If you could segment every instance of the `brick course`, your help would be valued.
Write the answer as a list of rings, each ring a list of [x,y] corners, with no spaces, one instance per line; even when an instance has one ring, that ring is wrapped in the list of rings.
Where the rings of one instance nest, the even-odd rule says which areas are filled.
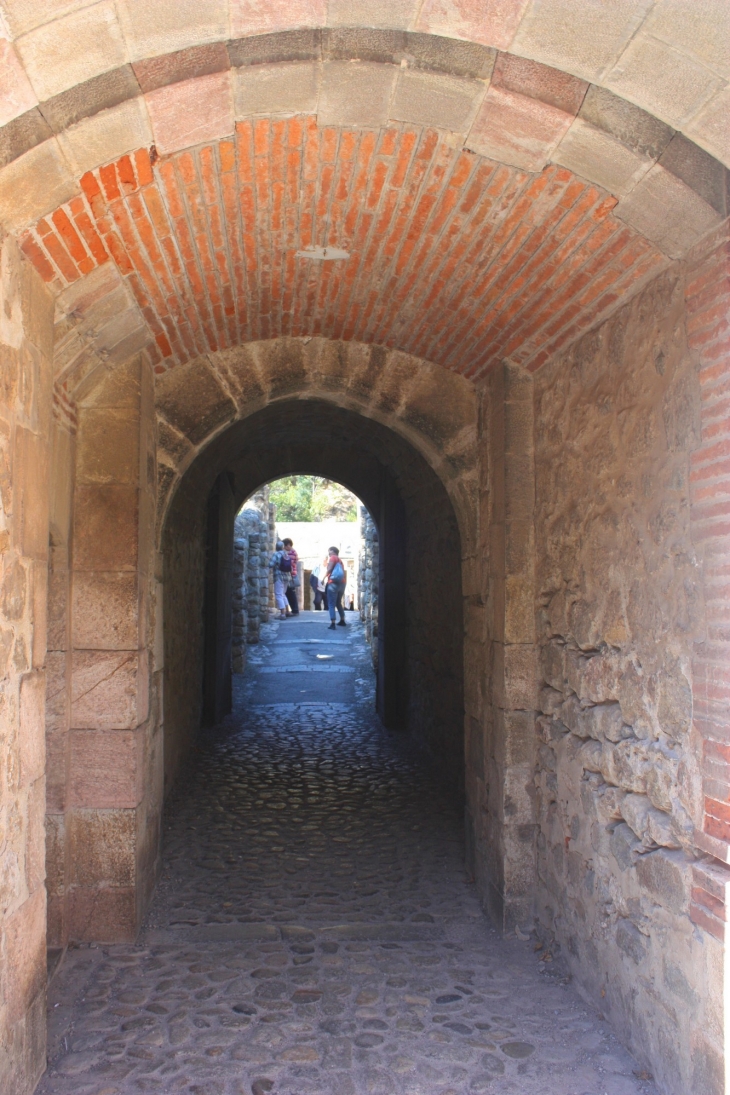
[[[730,540],[730,321],[730,237],[727,221],[716,234],[695,250],[686,285],[687,335],[698,359],[702,440],[692,455],[691,473],[693,538],[703,571],[707,624],[704,642],[696,644],[693,668],[694,722],[702,747],[702,771],[705,796],[703,827],[695,835],[698,847],[709,854],[706,862],[695,867],[691,914],[694,922],[725,942],[730,853],[730,566],[727,559]]]
[[[319,334],[398,347],[477,379],[505,357],[533,369],[599,319],[667,262],[660,252],[611,214],[616,200],[555,166],[533,176],[452,147],[436,130],[405,125],[373,130],[318,126],[313,115],[238,122],[235,136],[153,162],[144,148],[81,177],[83,194],[40,220],[22,239],[22,248],[46,282],[59,290],[112,259],[135,299],[150,331],[152,357],[158,372],[203,353],[257,338]],[[314,262],[296,256],[312,246],[342,248],[352,256],[344,262]],[[425,308],[431,323],[420,322]]]
[[[704,809],[702,825],[695,835],[696,844],[709,858],[694,869],[691,911],[692,920],[720,940],[724,940],[727,915],[727,887],[730,882],[730,742],[730,540],[730,278],[730,228],[727,222],[690,256],[686,293],[688,340],[698,358],[701,408],[701,442],[691,456],[691,519],[694,544],[703,570],[703,585],[707,623],[703,641],[696,643],[693,665],[694,725],[701,744]]]

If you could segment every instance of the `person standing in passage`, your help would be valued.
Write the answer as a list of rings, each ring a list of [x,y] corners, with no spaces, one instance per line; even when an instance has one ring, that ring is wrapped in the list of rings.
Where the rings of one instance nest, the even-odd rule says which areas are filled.
[[[319,577],[320,567],[318,566],[311,572],[309,582],[313,597],[312,603],[313,609],[319,611],[324,607],[322,601],[322,594],[319,589]]]
[[[291,565],[291,577],[285,592],[285,595],[292,615],[299,615],[298,595],[297,591],[301,583],[298,573],[298,554],[293,546],[293,542],[291,538],[285,538],[283,541],[284,548],[288,555]]]
[[[287,619],[287,600],[285,592],[288,586],[291,575],[291,563],[282,541],[277,541],[276,550],[272,556],[269,565],[273,576],[275,602],[279,612],[277,619]]]
[[[310,583],[314,594],[314,609],[325,611],[327,607],[327,598],[326,594],[328,557],[325,557],[322,563],[313,571],[310,579]]]
[[[336,546],[328,549],[329,557],[327,568],[327,598],[330,620],[329,629],[335,629],[335,610],[339,611],[340,619],[337,626],[346,626],[344,614],[343,599],[347,578],[345,567],[339,557],[339,550]]]

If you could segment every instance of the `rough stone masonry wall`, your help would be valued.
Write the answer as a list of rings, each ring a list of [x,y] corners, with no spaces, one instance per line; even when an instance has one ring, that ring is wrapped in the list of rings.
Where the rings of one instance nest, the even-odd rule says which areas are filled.
[[[45,1066],[46,911],[44,833],[45,795],[45,717],[46,598],[48,548],[53,302],[37,275],[22,258],[13,241],[0,235],[0,642],[0,1000],[0,1090],[5,1095],[24,1095],[33,1089]]]
[[[358,574],[358,602],[361,619],[365,626],[366,639],[370,645],[374,668],[377,673],[378,637],[379,556],[379,536],[375,523],[367,510],[363,507],[361,511],[360,536],[360,548]]]
[[[270,572],[268,564],[272,548],[270,543],[268,487],[261,504],[265,507],[265,516],[258,509],[248,506],[237,514],[235,525],[232,665],[234,673],[243,673],[246,663],[246,646],[259,643],[260,625],[268,620],[270,589]]]
[[[695,825],[701,824],[702,806],[696,746],[692,736],[692,646],[702,627],[703,607],[690,529],[689,480],[690,454],[699,439],[699,386],[697,368],[685,337],[684,270],[675,267],[609,320],[540,372],[535,382],[536,535],[540,674],[539,759],[535,784],[538,816],[538,913],[541,930],[556,937],[577,978],[656,1077],[661,1090],[678,1095],[716,1093],[707,1044],[722,1038],[721,950],[716,940],[689,920]]]

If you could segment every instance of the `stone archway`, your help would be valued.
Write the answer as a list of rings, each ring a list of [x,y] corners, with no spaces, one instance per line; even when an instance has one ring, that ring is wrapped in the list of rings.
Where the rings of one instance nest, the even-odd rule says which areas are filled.
[[[477,458],[462,482],[458,451],[443,460],[437,429],[421,453],[447,486],[468,555],[464,568],[466,752],[473,863],[485,900],[503,925],[532,910],[536,842],[556,872],[589,877],[592,851],[576,837],[608,779],[643,851],[601,860],[608,901],[601,961],[621,990],[608,995],[613,1021],[632,1034],[626,985],[643,985],[641,1044],[665,1086],[719,1091],[724,1083],[723,975],[728,851],[727,409],[728,205],[727,84],[726,5],[621,4],[413,2],[363,8],[337,0],[270,4],[159,5],[67,3],[60,9],[2,0],[0,18],[0,345],[2,353],[3,642],[8,750],[15,766],[0,803],[13,820],[3,851],[2,953],[11,956],[1,1022],[11,1052],[0,1060],[0,1078],[25,1094],[43,1065],[43,793],[47,772],[49,937],[105,938],[112,923],[133,935],[155,859],[163,778],[157,682],[162,665],[155,521],[158,494],[169,500],[203,436],[227,429],[241,406],[235,372],[206,358],[238,354],[239,343],[285,336],[360,340],[436,363],[475,380]],[[601,456],[641,540],[663,543],[683,527],[644,584],[685,573],[693,613],[675,616],[661,638],[691,689],[691,728],[678,746],[671,793],[693,802],[668,860],[680,864],[671,893],[657,865],[668,858],[650,833],[675,841],[673,805],[606,758],[569,776],[590,804],[561,827],[555,787],[566,771],[533,736],[539,679],[581,689],[585,662],[606,666],[602,645],[635,655],[642,642],[627,625],[630,596],[575,633],[567,615],[590,617],[588,591],[599,587],[594,560],[566,561],[572,484],[539,464],[569,446],[577,476]],[[154,432],[154,390],[193,361],[211,422]],[[539,905],[556,936],[579,952],[592,930],[561,915],[562,888],[538,873]],[[664,965],[655,917],[678,929],[685,968],[707,971],[696,999]],[[635,477],[623,475],[611,439],[635,414],[638,377],[650,393],[632,439]],[[682,718],[650,698],[652,733],[685,724],[687,690],[675,673]],[[394,407],[369,402],[340,380],[335,402],[378,419]],[[550,392],[552,378],[578,423],[592,422],[595,446],[572,434]],[[590,633],[590,646],[560,673],[546,659]],[[535,528],[552,506],[550,581]],[[627,553],[617,549],[610,593],[629,589]],[[595,372],[623,377],[620,396],[590,380]],[[682,363],[660,345],[670,319]],[[548,693],[539,698],[550,726],[560,722]],[[328,262],[324,247],[346,250],[352,260]],[[546,817],[536,817],[531,798],[539,783]],[[442,399],[439,388],[423,396],[430,412]],[[357,354],[354,349],[345,369],[361,377]]]
[[[451,762],[437,740],[447,726],[461,725],[461,636],[450,632],[462,613],[460,570],[473,564],[476,516],[476,402],[470,385],[440,368],[399,353],[358,345],[315,340],[288,339],[254,344],[181,367],[157,384],[160,431],[160,510],[165,514],[162,550],[172,586],[184,588],[190,598],[190,538],[184,530],[194,528],[201,536],[202,503],[219,475],[227,469],[231,475],[231,504],[240,504],[259,484],[295,468],[338,477],[361,496],[383,526],[383,551],[391,577],[383,609],[394,621],[383,628],[383,640],[388,646],[383,665],[379,705],[386,724],[416,724],[415,709],[422,713],[424,742],[434,737],[432,752],[440,753],[453,785],[462,782],[462,761]],[[450,622],[441,627],[433,599],[427,608],[429,584],[417,582],[418,567],[439,567],[438,551],[447,570],[444,604],[453,604]],[[412,549],[407,561],[396,562],[395,525],[399,511],[420,541],[424,561]],[[197,696],[187,695],[193,680],[185,688],[180,681],[174,692],[184,694],[176,710],[187,712],[180,735],[183,741],[198,729]],[[441,663],[445,681],[454,678],[454,711],[440,711],[450,686],[440,693],[424,675],[423,665]],[[411,655],[395,649],[405,641],[404,599],[407,588],[411,590]],[[177,652],[178,664],[189,667],[194,658]],[[174,612],[175,597],[168,598],[167,616]],[[168,780],[175,769],[170,748]],[[431,649],[435,634],[442,654]],[[420,679],[409,688],[406,679],[414,675]],[[409,693],[413,711],[403,706]],[[201,550],[197,549],[199,583]],[[171,636],[180,630],[169,624]]]

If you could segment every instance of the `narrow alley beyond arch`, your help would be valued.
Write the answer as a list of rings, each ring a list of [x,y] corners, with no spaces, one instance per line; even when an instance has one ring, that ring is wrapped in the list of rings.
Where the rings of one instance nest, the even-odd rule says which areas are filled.
[[[328,635],[325,613],[302,612],[298,618],[263,626],[266,633],[238,684],[233,714],[202,740],[168,811],[163,875],[138,944],[71,949],[51,986],[50,1066],[38,1095],[131,1095],[139,1092],[214,1095],[459,1095],[488,1091],[540,1095],[649,1095],[656,1090],[595,1011],[582,1004],[556,954],[536,950],[534,940],[501,939],[484,916],[465,870],[460,806],[440,789],[411,741],[382,727],[374,713],[371,658],[355,613],[347,615],[348,626]]]

